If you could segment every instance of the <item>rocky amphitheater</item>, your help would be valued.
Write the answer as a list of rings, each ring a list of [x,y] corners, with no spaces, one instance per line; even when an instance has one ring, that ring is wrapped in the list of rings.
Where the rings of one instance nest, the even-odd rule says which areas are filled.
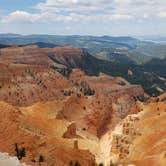
[[[148,96],[140,85],[133,85],[121,77],[114,77],[101,73],[97,76],[90,76],[79,68],[83,52],[79,49],[71,47],[61,47],[46,49],[38,48],[37,46],[0,48],[0,140],[0,166],[25,166],[25,162],[27,166],[114,166],[166,166],[166,101],[165,94],[154,98]]]

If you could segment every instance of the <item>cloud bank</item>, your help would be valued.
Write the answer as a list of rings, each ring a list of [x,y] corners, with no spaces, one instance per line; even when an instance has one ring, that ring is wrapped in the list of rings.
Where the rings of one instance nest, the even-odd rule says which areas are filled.
[[[158,1],[159,0],[90,0],[92,1],[86,0],[47,0],[43,1],[32,7],[37,11],[33,13],[18,10],[10,13],[2,18],[2,22],[27,22],[31,23],[36,22],[53,22],[60,21],[84,22],[102,20],[100,21],[123,20],[132,20],[155,19],[161,19],[166,18],[166,1],[162,0]]]
[[[166,0],[41,0],[34,2],[32,6],[28,6],[21,8],[18,3],[18,7],[12,10],[12,5],[11,10],[5,13],[0,12],[0,32],[29,33],[71,34],[92,34],[96,35],[103,34],[115,34],[119,35],[138,34],[157,34],[165,33],[166,25]],[[32,2],[34,0],[28,0]]]

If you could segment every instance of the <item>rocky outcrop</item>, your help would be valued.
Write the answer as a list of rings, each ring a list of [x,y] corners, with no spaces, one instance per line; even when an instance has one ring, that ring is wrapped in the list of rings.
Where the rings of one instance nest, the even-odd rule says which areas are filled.
[[[125,119],[116,126],[114,130],[104,136],[101,140],[101,145],[105,145],[102,143],[106,140],[108,145],[106,150],[103,149],[103,156],[99,159],[104,159],[105,165],[109,165],[110,161],[113,161],[113,163],[126,165],[131,163],[137,166],[141,165],[147,166],[151,165],[154,166],[159,165],[163,166],[166,164],[165,155],[165,148],[166,144],[165,135],[165,115],[166,117],[165,110],[166,106],[165,103],[157,102],[145,104],[139,104],[139,109],[141,112],[137,114],[132,115],[128,115]]]
[[[71,161],[75,162],[76,161],[83,165],[87,166],[91,166],[95,165],[95,161],[94,157],[88,150],[84,150],[79,148],[75,148],[75,139],[62,138],[66,132],[70,133],[70,137],[74,134],[72,125],[70,125],[70,122],[57,120],[51,109],[53,108],[46,107],[47,109],[42,111],[42,107],[38,106],[38,110],[36,110],[37,106],[22,108],[14,107],[5,103],[1,102],[0,105],[0,116],[4,118],[0,122],[0,151],[9,153],[12,156],[18,156],[18,153],[21,152],[21,149],[24,149],[24,153],[21,153],[21,159],[20,157],[21,162],[25,162],[30,165],[35,165],[40,163],[38,162],[42,162],[42,165],[48,165],[46,166],[57,165],[64,165],[68,166]],[[43,112],[41,115],[41,111]]]
[[[31,46],[26,46],[20,47],[16,46],[4,48],[0,49],[0,61],[2,61],[8,63],[23,64],[36,65],[40,65],[49,67],[66,68],[74,68],[78,67],[81,62],[81,59],[83,54],[81,49],[73,47],[65,47],[45,48],[38,48],[38,47],[34,45],[29,45]]]
[[[165,103],[160,101],[152,102],[148,101],[144,104],[139,101],[141,97],[147,97],[140,85],[132,85],[120,77],[113,77],[103,74],[99,76],[88,76],[83,72],[77,69],[73,70],[70,76],[66,78],[52,70],[51,71],[46,68],[41,68],[35,65],[32,72],[36,71],[37,78],[43,78],[45,85],[56,86],[56,94],[50,102],[46,95],[46,91],[43,92],[45,98],[44,102],[39,102],[31,106],[25,107],[23,102],[24,107],[12,106],[4,102],[0,102],[0,116],[3,117],[0,122],[0,151],[9,153],[12,156],[17,156],[16,144],[19,150],[25,148],[26,154],[20,161],[34,166],[42,158],[42,165],[69,165],[70,162],[78,162],[84,166],[92,166],[96,163],[104,163],[106,166],[110,164],[110,161],[116,163],[141,165],[143,163],[148,166],[148,163],[153,163],[160,165],[165,164],[165,159],[163,159],[165,142]],[[8,70],[14,66],[3,64],[2,70],[7,73],[6,78],[2,73],[2,80],[10,85],[18,81],[19,86],[24,80],[21,76],[22,71],[28,71],[23,64],[23,69],[18,68],[16,71]],[[82,92],[79,96],[77,92],[79,89],[87,86],[96,92],[92,95],[86,95]],[[25,81],[29,80],[27,87],[33,84],[37,86],[35,81],[25,77]],[[70,96],[64,96],[64,90],[69,90],[73,92]],[[12,95],[4,100],[14,102]],[[31,99],[33,104],[35,98],[34,99],[33,95],[26,97]],[[48,94],[53,90],[47,88]],[[61,79],[60,84],[55,77]],[[86,86],[80,82],[86,82]],[[21,95],[24,91],[18,91]],[[17,76],[12,76],[14,72]],[[40,101],[42,99],[38,98],[36,100]],[[144,140],[148,140],[148,143],[144,142]],[[22,86],[22,90],[26,88]],[[160,131],[157,130],[161,127]]]
[[[36,102],[41,101],[47,101],[63,97],[63,95],[61,91],[65,88],[71,87],[70,83],[67,80],[67,79],[57,72],[45,67],[40,66],[22,65],[8,64],[10,65],[4,64],[0,64],[1,69],[0,72],[0,98],[1,102],[2,100],[12,104],[15,105],[21,106],[30,105]]]
[[[26,155],[21,160],[21,162],[25,162],[30,165],[35,165],[41,156],[44,158],[42,165],[51,165],[56,163],[58,165],[69,165],[70,162],[77,162],[82,165],[89,166],[95,165],[95,158],[97,163],[104,163],[105,166],[109,165],[111,161],[115,164],[121,164],[125,165],[129,164],[150,166],[149,164],[153,166],[159,165],[164,166],[166,162],[165,157],[165,133],[165,119],[166,114],[165,110],[166,106],[164,102],[143,103],[137,101],[135,114],[129,115],[121,121],[113,110],[111,110],[111,121],[107,121],[103,117],[108,116],[106,108],[96,114],[92,109],[98,107],[89,107],[88,100],[91,104],[91,97],[86,101],[86,97],[76,98],[74,100],[69,98],[64,101],[55,101],[44,103],[38,103],[29,107],[22,107],[20,108],[12,106],[3,102],[0,103],[0,116],[3,117],[0,122],[0,151],[9,153],[12,156],[17,156],[16,147],[16,143],[19,149],[25,148]],[[58,116],[66,109],[64,102],[69,102],[68,107],[69,114],[63,114],[63,118]],[[105,132],[98,137],[99,127],[103,127],[107,126]],[[86,104],[86,109],[80,110],[85,102]],[[69,106],[74,112],[70,112]]]
[[[140,85],[133,85],[121,77],[114,77],[101,73],[97,76],[88,76],[85,71],[78,69],[78,67],[82,68],[87,67],[82,61],[85,55],[81,49],[71,47],[39,48],[35,46],[27,46],[25,47],[13,47],[0,49],[0,102],[0,117],[4,117],[0,119],[0,152],[6,152],[13,156],[18,156],[18,152],[22,154],[21,162],[25,162],[31,165],[38,165],[41,161],[43,166],[60,165],[68,166],[71,163],[79,163],[83,166],[95,166],[96,163],[103,163],[109,166],[111,161],[116,164],[131,164],[148,166],[165,165],[165,108],[165,94],[157,98],[152,98],[147,101],[148,96]]]

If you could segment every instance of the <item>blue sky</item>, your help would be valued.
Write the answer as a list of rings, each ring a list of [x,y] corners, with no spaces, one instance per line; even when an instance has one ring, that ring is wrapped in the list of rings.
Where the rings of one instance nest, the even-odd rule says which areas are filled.
[[[99,35],[131,35],[129,36],[138,35],[166,35],[166,0],[98,0],[0,0],[0,33],[8,33],[31,34],[62,34]]]

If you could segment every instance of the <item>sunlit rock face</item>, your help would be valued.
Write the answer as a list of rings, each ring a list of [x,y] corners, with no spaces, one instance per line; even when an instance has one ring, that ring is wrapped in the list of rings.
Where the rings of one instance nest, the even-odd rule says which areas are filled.
[[[39,48],[35,46],[20,47],[16,47],[0,49],[0,108],[0,133],[0,152],[7,153],[11,156],[17,156],[21,163],[25,163],[32,166],[41,165],[45,166],[60,165],[68,166],[72,164],[79,164],[82,166],[95,166],[102,163],[106,166],[110,166],[111,161],[114,164],[143,166],[154,166],[158,165],[165,166],[165,151],[166,125],[165,120],[166,116],[165,93],[157,98],[149,98],[140,85],[133,85],[121,77],[114,77],[101,73],[97,76],[91,76],[79,68],[82,59],[83,53],[81,49],[71,47]],[[21,164],[14,157],[12,161]]]

